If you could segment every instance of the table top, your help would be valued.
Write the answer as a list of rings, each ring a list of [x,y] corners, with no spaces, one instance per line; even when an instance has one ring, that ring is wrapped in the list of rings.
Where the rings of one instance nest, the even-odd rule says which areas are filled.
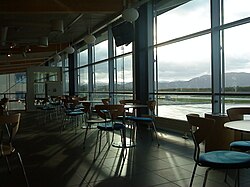
[[[131,108],[147,108],[147,105],[139,104],[128,104],[124,105],[125,110],[126,109]]]
[[[102,101],[98,100],[82,100],[78,102],[81,103],[88,103],[86,102],[91,103],[102,103]]]
[[[226,122],[224,125],[224,127],[235,130],[245,132],[250,132],[250,120],[236,120],[238,121],[234,121]]]

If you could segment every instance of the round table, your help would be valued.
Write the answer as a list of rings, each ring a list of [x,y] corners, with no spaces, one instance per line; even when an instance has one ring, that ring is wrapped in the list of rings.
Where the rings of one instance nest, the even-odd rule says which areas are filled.
[[[250,132],[250,120],[236,120],[238,121],[234,121],[226,122],[224,125],[224,127],[235,130],[243,132]]]

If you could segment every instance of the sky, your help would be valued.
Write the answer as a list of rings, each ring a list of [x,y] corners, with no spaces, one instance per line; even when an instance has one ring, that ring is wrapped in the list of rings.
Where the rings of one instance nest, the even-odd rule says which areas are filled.
[[[159,67],[158,71],[159,75],[159,81],[165,81],[188,80],[195,77],[207,74],[211,74],[211,50],[210,48],[211,44],[210,34],[193,39],[163,47],[158,48],[158,61]],[[159,16],[157,21],[158,25],[158,32],[157,34],[159,43],[165,41],[169,40],[206,29],[210,28],[210,15],[209,0],[194,0],[173,10]],[[250,24],[246,24],[235,28],[226,29],[224,33],[225,35],[225,67],[226,72],[250,72],[250,49],[249,45],[250,41]],[[224,0],[224,23],[228,23],[240,19],[245,18],[250,16],[250,0]]]

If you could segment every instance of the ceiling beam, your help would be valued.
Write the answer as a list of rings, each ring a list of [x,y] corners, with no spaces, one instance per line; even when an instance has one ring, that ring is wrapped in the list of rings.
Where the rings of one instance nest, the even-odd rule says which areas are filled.
[[[65,12],[69,13],[70,12],[113,12],[121,11],[123,8],[123,0],[69,0],[29,0],[21,1],[5,0],[1,2],[0,11],[2,13],[8,13],[12,12],[13,13],[45,13],[52,12],[50,13],[61,12],[61,13]]]

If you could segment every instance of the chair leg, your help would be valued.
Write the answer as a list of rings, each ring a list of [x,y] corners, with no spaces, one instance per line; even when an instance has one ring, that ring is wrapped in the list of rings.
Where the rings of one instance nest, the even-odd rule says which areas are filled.
[[[203,187],[205,187],[207,178],[209,171],[213,168],[208,168],[205,173],[205,176],[203,182]]]
[[[94,154],[94,159],[95,161],[97,157],[96,156],[97,148],[99,139],[99,135],[100,131],[98,129],[97,133],[96,142]],[[100,146],[100,145],[99,144],[99,146]],[[100,151],[100,148],[99,149]]]
[[[5,156],[5,159],[8,167],[8,171],[11,172],[11,169],[9,161],[7,156]]]
[[[227,182],[228,170],[229,169],[226,169],[225,174],[224,182],[226,183]]]
[[[86,128],[84,137],[83,146],[85,149],[85,144],[87,136],[88,131],[90,124],[88,123],[86,123]]]
[[[153,129],[155,133],[156,139],[158,144],[158,148],[160,146],[158,137],[157,132],[155,125],[155,124],[156,123],[152,122]]]
[[[198,164],[196,162],[193,169],[192,177],[191,178],[189,187],[192,187],[193,182],[195,174],[197,167]]]
[[[239,187],[240,185],[240,179],[239,178],[240,172],[238,168],[236,172],[235,183],[235,187],[238,186]]]
[[[29,187],[29,184],[26,173],[22,160],[21,156],[19,152],[17,152],[17,153],[19,160],[20,163],[22,168],[25,179],[27,186],[28,187]]]

